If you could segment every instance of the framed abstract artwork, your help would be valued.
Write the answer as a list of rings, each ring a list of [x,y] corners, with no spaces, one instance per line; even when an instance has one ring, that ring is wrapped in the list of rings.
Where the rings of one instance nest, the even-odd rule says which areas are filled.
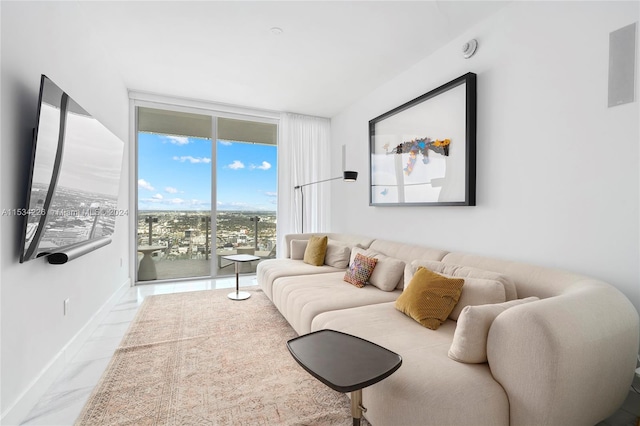
[[[370,157],[370,206],[475,206],[476,158],[476,73],[467,73],[427,93],[369,121]]]

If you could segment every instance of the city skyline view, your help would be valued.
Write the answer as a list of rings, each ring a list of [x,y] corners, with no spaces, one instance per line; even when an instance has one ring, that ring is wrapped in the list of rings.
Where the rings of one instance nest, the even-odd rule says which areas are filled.
[[[156,134],[140,132],[138,136],[138,207],[139,211],[152,210],[179,211],[211,211],[211,174],[215,169],[217,198],[216,207],[218,211],[276,211],[277,159],[277,146],[220,140],[216,141],[216,163],[214,168],[212,162],[213,153],[210,139]]]

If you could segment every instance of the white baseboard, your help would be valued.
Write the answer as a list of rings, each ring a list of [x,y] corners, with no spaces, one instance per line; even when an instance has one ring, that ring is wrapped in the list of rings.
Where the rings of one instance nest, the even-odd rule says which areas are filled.
[[[116,304],[131,285],[131,280],[127,279],[116,291],[74,336],[63,348],[49,363],[32,382],[24,393],[18,398],[16,402],[5,411],[0,419],[0,424],[4,426],[20,424],[62,372],[67,364],[73,359],[83,345],[102,322]]]

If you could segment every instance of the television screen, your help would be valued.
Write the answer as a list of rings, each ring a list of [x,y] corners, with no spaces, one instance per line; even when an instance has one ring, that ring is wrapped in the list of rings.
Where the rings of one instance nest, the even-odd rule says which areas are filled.
[[[23,249],[21,253],[21,262],[64,250],[64,248],[110,236],[114,231],[115,221],[120,212],[117,208],[124,143],[93,117],[47,77],[42,74],[40,89],[37,124],[34,134],[34,144],[27,207],[23,212],[25,219]]]

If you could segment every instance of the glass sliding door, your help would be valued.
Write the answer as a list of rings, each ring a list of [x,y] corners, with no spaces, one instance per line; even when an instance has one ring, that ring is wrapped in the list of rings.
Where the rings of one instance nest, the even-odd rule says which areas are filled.
[[[234,265],[223,256],[234,254],[252,254],[264,259],[276,257],[277,123],[225,118],[142,107],[137,107],[137,235],[138,265],[136,281],[143,283],[148,281],[214,277],[234,274]],[[242,264],[243,272],[254,272],[259,261]]]
[[[274,258],[276,254],[277,156],[277,125],[272,123],[262,123],[253,121],[219,118],[216,147],[216,207],[218,274],[223,275],[233,273],[234,266],[222,256],[229,254],[249,254],[257,256],[261,259]],[[259,261],[241,264],[244,273],[254,272]]]
[[[212,166],[212,117],[208,116],[145,108],[138,108],[138,189],[137,244],[139,261],[137,280],[142,281],[204,277],[212,276],[211,264]]]

